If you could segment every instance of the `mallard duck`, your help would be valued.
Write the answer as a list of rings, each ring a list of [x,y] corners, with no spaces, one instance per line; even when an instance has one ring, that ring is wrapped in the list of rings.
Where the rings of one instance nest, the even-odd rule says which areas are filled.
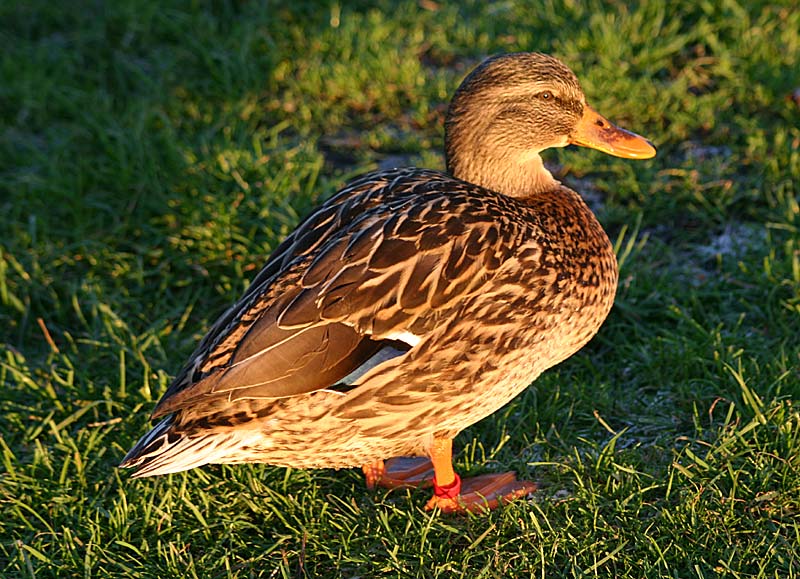
[[[379,171],[358,178],[316,209],[279,245],[242,297],[218,319],[156,406],[151,418],[162,420],[129,451],[120,466],[136,468],[135,477],[173,473],[211,463],[260,462],[296,468],[363,467],[370,488],[433,484],[434,494],[425,507],[449,512],[484,509],[530,493],[536,486],[509,473],[485,475],[462,481],[452,466],[452,439],[462,430],[504,406],[548,368],[571,356],[594,336],[612,307],[619,273],[614,251],[598,221],[577,193],[558,182],[542,164],[541,150],[574,144],[633,159],[651,158],[656,150],[643,138],[613,125],[588,105],[574,72],[557,59],[541,53],[515,53],[489,57],[465,78],[452,99],[445,122],[446,172],[414,168]]]

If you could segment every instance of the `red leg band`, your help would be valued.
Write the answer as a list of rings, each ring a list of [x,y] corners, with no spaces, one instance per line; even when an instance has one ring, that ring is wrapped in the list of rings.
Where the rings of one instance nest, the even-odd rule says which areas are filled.
[[[443,487],[438,485],[434,477],[434,494],[439,498],[448,498],[452,499],[457,497],[460,495],[461,487],[461,480],[458,474],[455,472],[455,478],[453,482],[448,485]]]

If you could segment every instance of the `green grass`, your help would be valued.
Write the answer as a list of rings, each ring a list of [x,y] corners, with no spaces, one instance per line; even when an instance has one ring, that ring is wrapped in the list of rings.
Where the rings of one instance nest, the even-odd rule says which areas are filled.
[[[0,573],[3,577],[110,576],[173,577],[800,577],[800,175],[800,15],[791,2],[641,2],[626,8],[613,2],[382,3],[272,2],[6,2],[0,2],[0,503]],[[448,517],[422,512],[426,492],[366,492],[358,471],[298,471],[262,466],[211,467],[152,480],[130,480],[114,467],[142,432],[154,403],[215,317],[243,291],[268,254],[309,209],[359,172],[395,162],[441,167],[441,124],[447,100],[465,73],[486,54],[537,49],[561,56],[579,75],[591,102],[611,119],[654,140],[660,152],[652,162],[630,162],[572,148],[545,154],[560,179],[587,195],[624,259],[616,306],[597,338],[579,354],[542,376],[526,394],[458,437],[457,468],[466,473],[513,469],[542,483],[538,495],[484,516]]]

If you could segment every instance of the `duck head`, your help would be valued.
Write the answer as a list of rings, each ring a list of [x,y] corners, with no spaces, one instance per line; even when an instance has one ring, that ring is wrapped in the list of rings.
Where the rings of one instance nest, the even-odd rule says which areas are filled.
[[[560,185],[544,166],[539,153],[544,149],[572,144],[593,148],[615,156],[636,159],[652,158],[656,149],[643,137],[617,127],[589,106],[575,74],[558,59],[541,53],[513,53],[494,56],[484,61],[464,79],[451,101],[445,124],[445,140],[448,171],[456,177],[508,195],[524,196],[556,188]]]

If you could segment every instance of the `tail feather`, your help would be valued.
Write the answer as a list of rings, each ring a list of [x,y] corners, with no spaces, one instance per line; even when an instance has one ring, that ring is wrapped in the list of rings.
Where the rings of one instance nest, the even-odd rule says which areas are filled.
[[[244,457],[237,459],[236,450],[250,445],[255,441],[250,439],[255,433],[230,431],[224,432],[205,432],[192,437],[173,430],[173,417],[170,416],[161,421],[130,450],[119,465],[122,468],[135,468],[132,478],[152,476],[178,472],[213,463],[243,462]]]

